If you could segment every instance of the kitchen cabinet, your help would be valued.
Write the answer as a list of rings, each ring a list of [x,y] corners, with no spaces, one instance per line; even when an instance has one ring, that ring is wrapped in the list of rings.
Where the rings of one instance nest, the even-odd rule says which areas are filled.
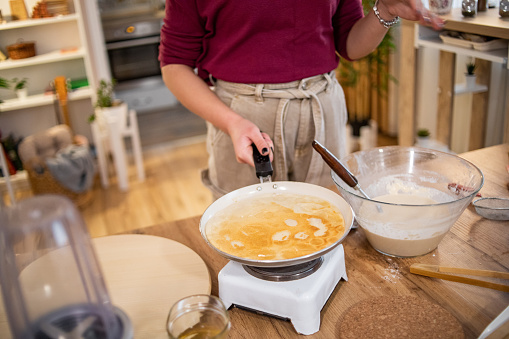
[[[508,48],[492,50],[478,50],[444,43],[439,37],[440,33],[426,27],[407,21],[403,21],[401,27],[402,48],[400,52],[402,62],[400,71],[398,107],[399,117],[398,137],[400,145],[410,145],[414,143],[416,123],[416,95],[415,90],[417,81],[416,74],[416,66],[419,61],[417,56],[416,49],[423,47],[438,49],[440,53],[438,88],[437,126],[437,140],[450,146],[452,123],[452,109],[454,96],[466,93],[473,93],[469,150],[484,147],[489,105],[493,104],[489,99],[491,63],[502,64],[508,70],[508,60],[509,52]],[[498,14],[498,8],[479,12],[475,18],[464,18],[461,14],[461,8],[453,8],[450,14],[440,16],[446,21],[444,29],[503,39],[509,39],[509,22],[501,19]],[[465,90],[464,86],[456,85],[454,81],[454,73],[456,62],[456,54],[476,58],[478,80],[476,87],[471,90]],[[509,142],[509,106],[504,97],[500,97],[496,100],[502,100],[504,125],[503,142]],[[506,84],[505,92],[508,93],[509,88]]]

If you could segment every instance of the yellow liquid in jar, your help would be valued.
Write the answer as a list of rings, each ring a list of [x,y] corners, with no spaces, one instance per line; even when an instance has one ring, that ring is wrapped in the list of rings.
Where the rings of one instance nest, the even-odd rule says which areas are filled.
[[[222,330],[215,327],[202,327],[198,328],[190,328],[186,330],[178,336],[178,339],[221,339],[226,338],[227,334],[227,330],[222,333]]]

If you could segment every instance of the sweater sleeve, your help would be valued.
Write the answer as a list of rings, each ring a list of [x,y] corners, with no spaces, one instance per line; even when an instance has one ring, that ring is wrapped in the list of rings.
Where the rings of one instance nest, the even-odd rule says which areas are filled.
[[[194,68],[198,59],[202,53],[202,39],[205,33],[203,22],[196,7],[195,1],[191,0],[166,0],[165,16],[161,30],[160,44],[159,49],[159,61],[161,67],[170,64],[183,64]]]
[[[336,50],[340,55],[348,60],[352,60],[348,56],[346,43],[349,34],[354,24],[359,20],[364,17],[363,8],[361,0],[341,0],[335,14],[332,19],[333,21],[335,45]]]

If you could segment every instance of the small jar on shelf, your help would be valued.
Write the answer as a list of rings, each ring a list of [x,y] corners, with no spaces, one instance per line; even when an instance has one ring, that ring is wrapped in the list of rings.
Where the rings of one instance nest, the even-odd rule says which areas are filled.
[[[499,7],[499,13],[500,17],[505,18],[509,18],[509,0],[500,0]]]
[[[462,14],[464,17],[475,17],[477,13],[477,0],[462,0],[462,4],[461,8]]]

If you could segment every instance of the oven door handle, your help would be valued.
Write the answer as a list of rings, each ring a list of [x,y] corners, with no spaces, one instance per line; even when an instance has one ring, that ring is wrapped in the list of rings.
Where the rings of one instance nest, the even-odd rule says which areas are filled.
[[[146,38],[129,40],[110,43],[107,43],[106,46],[107,50],[111,50],[125,48],[140,46],[157,43],[161,42],[160,41],[160,36],[154,36],[152,37],[148,37]]]

